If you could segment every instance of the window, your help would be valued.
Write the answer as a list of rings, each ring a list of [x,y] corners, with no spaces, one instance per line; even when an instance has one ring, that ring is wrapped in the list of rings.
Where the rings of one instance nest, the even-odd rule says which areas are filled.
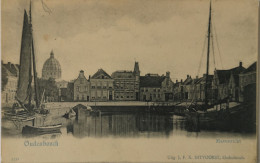
[[[154,89],[154,92],[156,92],[156,89]]]
[[[92,86],[93,89],[95,89],[95,86]]]
[[[106,86],[103,86],[103,89],[106,89]]]

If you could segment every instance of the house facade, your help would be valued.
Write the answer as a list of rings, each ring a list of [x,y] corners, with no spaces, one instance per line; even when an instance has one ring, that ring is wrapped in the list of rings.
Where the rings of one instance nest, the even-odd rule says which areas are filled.
[[[85,71],[81,70],[78,77],[74,82],[73,87],[74,91],[73,96],[74,96],[73,100],[76,101],[90,101],[90,84],[89,80],[87,80],[86,76],[85,78],[84,72]]]
[[[146,74],[145,76],[141,76],[140,79],[140,100],[143,101],[173,101],[173,83],[171,79],[170,78],[170,73],[168,72],[167,71],[166,76],[160,76],[157,74]]]
[[[240,89],[239,96],[239,102],[252,101],[256,101],[256,89],[257,73],[256,75],[257,62],[255,62],[249,66],[246,70],[239,74],[239,85]]]
[[[114,81],[111,77],[111,76],[106,73],[103,69],[99,69],[90,79],[90,100],[93,101],[110,101],[114,100],[114,87],[113,83]]]
[[[219,100],[223,100],[228,98],[232,101],[238,101],[239,83],[238,79],[238,75],[246,69],[242,66],[242,62],[240,62],[238,67],[233,68],[228,70],[216,70],[214,71],[214,75],[212,83],[212,89],[214,95],[214,99],[218,101]]]
[[[1,63],[1,67],[2,71],[1,74],[2,90],[1,94],[2,106],[11,106],[16,102],[15,98],[18,84],[19,66],[17,64],[13,64],[9,62],[6,64],[5,65],[2,61]]]
[[[139,92],[140,74],[139,66],[138,62],[135,62],[134,71],[129,71],[125,70],[121,71],[117,71],[113,72],[111,76],[114,80],[114,100],[119,101],[135,101],[139,100],[140,97]]]

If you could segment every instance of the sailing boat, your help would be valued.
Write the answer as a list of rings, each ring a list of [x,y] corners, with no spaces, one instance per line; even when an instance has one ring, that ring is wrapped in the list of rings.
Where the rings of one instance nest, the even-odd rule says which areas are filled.
[[[211,2],[210,0],[209,17],[208,31],[207,40],[207,55],[206,66],[205,87],[204,91],[205,99],[204,103],[203,105],[193,104],[189,105],[185,111],[186,122],[186,126],[188,130],[193,131],[199,131],[201,127],[202,128],[211,129],[225,129],[229,128],[230,129],[233,124],[246,118],[245,113],[249,111],[248,110],[246,105],[239,105],[235,107],[231,108],[227,107],[229,106],[229,97],[226,97],[224,100],[220,101],[220,104],[224,102],[225,103],[226,103],[227,108],[222,110],[221,105],[219,110],[217,109],[219,105],[219,104],[215,103],[209,103],[208,97],[209,93],[209,64],[211,36],[211,24],[212,26],[211,17],[211,13],[212,11],[211,6]]]
[[[24,16],[22,36],[20,56],[20,64],[19,71],[18,86],[16,94],[16,99],[18,103],[13,104],[12,111],[6,112],[5,115],[10,116],[14,118],[21,115],[26,119],[26,117],[32,116],[36,113],[44,114],[44,115],[48,114],[48,110],[44,109],[39,100],[37,79],[37,75],[35,59],[34,43],[33,39],[32,24],[31,7],[31,4],[30,2],[29,18],[25,9],[24,11]],[[34,96],[33,95],[32,83],[32,79],[34,79]],[[32,98],[35,96],[34,100],[35,104],[32,103],[33,99]]]

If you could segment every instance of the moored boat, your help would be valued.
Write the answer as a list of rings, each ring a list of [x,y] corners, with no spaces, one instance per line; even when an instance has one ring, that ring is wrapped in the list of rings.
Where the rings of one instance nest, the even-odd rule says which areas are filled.
[[[62,126],[62,124],[55,124],[55,125],[39,126],[40,127],[33,126],[29,126],[27,125],[23,127],[22,132],[23,135],[39,135],[53,133],[59,133],[61,132],[60,129]]]
[[[207,37],[208,41],[206,66],[205,83],[204,93],[205,97],[203,104],[199,104],[195,101],[192,100],[191,104],[187,108],[185,111],[186,122],[186,126],[189,131],[200,131],[200,129],[207,129],[207,130],[211,129],[230,130],[239,129],[237,124],[243,124],[243,121],[248,121],[249,125],[247,126],[253,126],[254,121],[250,119],[256,119],[252,116],[254,115],[255,105],[249,105],[237,102],[230,102],[231,97],[228,95],[223,99],[219,100],[214,103],[210,103],[208,97],[210,84],[209,77],[209,65],[210,49],[211,41],[211,24],[212,26],[211,17],[211,3],[210,1],[209,17],[208,32]]]

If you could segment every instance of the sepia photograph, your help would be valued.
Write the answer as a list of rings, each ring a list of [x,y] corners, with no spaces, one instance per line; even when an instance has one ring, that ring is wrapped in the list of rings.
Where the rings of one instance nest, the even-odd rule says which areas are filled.
[[[160,163],[171,162],[247,163],[257,162],[258,92],[258,35],[259,25],[258,0],[98,0],[2,0],[1,6],[1,162],[29,163],[34,162],[122,162],[145,163],[156,162]]]

